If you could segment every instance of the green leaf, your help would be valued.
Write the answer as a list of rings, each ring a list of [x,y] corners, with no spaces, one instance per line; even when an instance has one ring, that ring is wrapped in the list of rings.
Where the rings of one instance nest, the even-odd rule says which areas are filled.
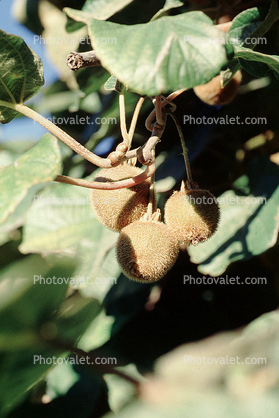
[[[78,343],[78,347],[86,351],[94,350],[102,345],[110,339],[111,335],[111,331],[114,321],[114,317],[106,315],[104,309],[100,313],[91,324],[84,333],[80,339]]]
[[[135,398],[136,394],[135,386],[131,383],[116,375],[110,374],[106,374],[104,377],[108,387],[108,398],[110,409],[116,414],[129,402]],[[130,364],[123,367],[118,367],[117,369],[125,373],[139,382],[144,380],[143,376],[139,374],[138,370],[134,364]]]
[[[54,365],[49,360],[53,359],[53,356],[62,358],[61,350],[36,347],[37,348],[24,349],[18,352],[9,352],[9,351],[0,354],[0,365],[1,369],[0,382],[0,414],[2,418],[10,416],[9,412],[28,397],[29,392],[39,381],[43,379],[47,371]],[[44,363],[47,359],[48,363]]]
[[[119,234],[104,227],[96,218],[90,204],[90,190],[81,187],[63,184],[52,184],[36,196],[33,203],[28,212],[23,230],[23,241],[19,248],[22,253],[41,252],[48,256],[49,262],[56,262],[53,257],[59,251],[59,257],[63,256],[71,263],[75,262],[74,276],[84,280],[72,285],[73,288],[78,288],[85,297],[93,297],[102,301],[111,287],[115,284],[120,273],[120,269],[116,260],[114,246]]]
[[[101,311],[101,306],[98,300],[86,299],[77,293],[70,298],[65,300],[60,307],[59,315],[55,322],[57,330],[57,334],[60,340],[67,343],[69,345],[75,345],[79,339],[90,325],[95,319]]]
[[[279,16],[279,10],[277,0],[272,0],[268,13],[266,13],[266,9],[260,8],[261,9],[255,8],[245,10],[235,17],[228,32],[229,42],[237,48],[242,46],[250,48],[251,50],[255,48],[258,43],[260,43],[260,38],[267,39],[262,37],[272,26]],[[248,72],[254,76],[259,77],[263,77],[268,73],[269,69],[267,66],[259,62],[246,62],[246,60],[234,58],[229,64],[227,70],[221,73],[223,87],[228,83],[235,72],[242,67]]]
[[[109,77],[109,78],[106,82],[104,86],[105,89],[109,91],[114,91],[121,92],[122,86],[123,86],[117,79],[114,75],[113,75]]]
[[[235,47],[235,57],[238,58],[241,64],[244,68],[248,72],[252,73],[252,75],[261,77],[266,75],[270,71],[272,71],[275,77],[279,80],[279,56],[260,53],[247,48],[241,47]]]
[[[45,252],[49,253],[67,249],[71,248],[76,256],[79,245],[85,244],[91,240],[98,242],[102,233],[102,225],[97,221],[93,212],[90,206],[90,190],[82,187],[64,184],[52,184],[37,195],[33,204],[28,212],[23,231],[23,241],[19,248],[22,253],[37,252]]]
[[[6,163],[5,159],[1,160],[1,165],[9,165],[13,162],[24,153],[28,151],[35,145],[36,145],[37,141],[26,139],[28,140],[12,140],[4,142],[3,141],[0,145],[1,150],[0,157],[1,159],[1,153],[5,150],[8,154],[8,159]]]
[[[228,32],[229,37],[232,44],[236,46],[242,46],[246,39],[251,35],[264,19],[266,16],[266,9],[259,9],[256,7],[249,9],[245,10],[239,14],[233,19],[232,24]],[[252,45],[253,47],[256,43]]]
[[[23,225],[25,219],[25,215],[28,209],[32,202],[34,195],[37,191],[41,189],[42,185],[37,185],[29,189],[25,197],[12,213],[11,213],[6,221],[0,225],[0,245],[2,245],[6,242],[11,240],[20,238],[20,232],[15,230]]]
[[[98,244],[93,240],[91,244],[93,248],[94,245],[94,257],[91,255],[93,251],[89,251],[88,255],[84,254],[84,259],[81,265],[77,270],[77,275],[89,278],[87,287],[83,288],[81,292],[84,296],[97,298],[102,301],[112,286],[117,284],[117,279],[121,272],[120,268],[116,260],[115,248],[111,249],[116,243],[118,236],[110,230],[104,230]]]
[[[214,26],[212,20],[200,12],[189,12],[177,16],[165,17],[145,24],[133,25],[122,25],[109,22],[94,20],[87,20],[91,41],[96,54],[104,67],[130,89],[140,94],[151,96],[183,88],[191,88],[196,85],[203,84],[219,73],[233,53],[233,47],[225,42],[226,34]]]
[[[0,272],[0,311],[18,299],[31,287],[33,283],[32,278],[30,274],[32,271],[36,272],[40,270],[43,275],[47,270],[47,266],[40,256],[35,255],[37,256],[27,257],[12,264]]]
[[[279,9],[277,0],[272,0],[267,14],[267,9],[261,8],[253,8],[245,10],[238,15],[233,19],[233,23],[228,32],[233,44],[237,46],[242,46],[249,47],[253,49],[257,44],[260,38],[266,33],[267,33],[279,17]]]
[[[41,60],[26,44],[21,37],[8,34],[2,30],[0,30],[0,60],[1,64],[0,69],[0,100],[13,103],[23,103],[36,93],[44,83],[43,68]],[[9,108],[0,106],[0,123],[8,123],[19,113]]]
[[[133,2],[133,0],[86,0],[86,1],[82,9],[85,12],[92,13],[94,19],[105,20],[109,18],[113,15],[121,10],[129,4]]]
[[[7,342],[2,336],[4,332],[14,336],[14,340],[9,349],[14,345],[17,350],[15,334],[16,332],[20,333],[24,331],[38,331],[44,322],[49,321],[52,317],[54,312],[63,301],[68,285],[65,280],[61,284],[57,284],[53,281],[53,277],[60,277],[69,274],[71,270],[63,264],[50,267],[39,255],[32,255],[13,263],[4,269],[0,276],[1,289],[3,294],[6,294],[5,299],[1,294],[0,327],[0,331],[1,337],[0,342],[0,348],[7,347]],[[49,283],[43,281],[42,277],[51,279]]]
[[[0,168],[0,187],[1,191],[0,214],[0,222],[4,222],[20,203],[26,195],[29,189],[36,184],[43,183],[53,180],[57,176],[60,166],[60,150],[57,143],[57,139],[52,134],[45,134],[37,144],[23,155],[16,160],[12,165]]]
[[[237,180],[238,183],[249,180],[250,194],[245,196],[239,194],[233,190],[226,191],[217,199],[220,205],[221,213],[221,221],[216,233],[206,242],[198,245],[197,247],[190,246],[188,251],[191,257],[191,262],[199,264],[198,270],[204,274],[208,274],[212,276],[217,276],[223,273],[229,264],[237,260],[248,259],[255,255],[261,254],[276,243],[278,230],[279,186],[278,188],[279,168],[264,158],[260,158],[254,160],[248,172],[248,179],[244,176]]]
[[[24,399],[31,387],[35,385],[54,364],[53,355],[63,357],[62,353],[64,349],[56,346],[54,340],[58,339],[64,342],[75,342],[95,318],[100,310],[100,304],[96,301],[86,300],[78,295],[65,299],[66,292],[68,287],[67,278],[71,276],[71,268],[63,259],[51,267],[39,255],[32,255],[13,263],[3,270],[0,276],[0,359],[1,374],[0,379],[0,411],[1,415]],[[67,279],[58,282],[59,277]]]
[[[72,386],[79,381],[80,377],[78,373],[74,371],[73,367],[70,363],[66,363],[58,364],[47,374],[46,380],[47,384],[47,388],[46,393],[52,400],[60,396],[66,395],[69,390]]]
[[[72,32],[80,28],[82,26],[74,23],[69,19],[85,24],[91,19],[106,20],[122,9],[134,0],[87,0],[83,6],[82,10],[78,10],[67,7],[63,9],[69,18],[66,28],[67,32]]]
[[[104,417],[109,418],[116,417],[125,418],[133,416],[140,418],[149,417],[162,418],[187,416],[194,418],[206,416],[207,418],[238,417],[252,418],[265,416],[276,417],[279,403],[277,394],[279,373],[278,348],[279,312],[271,312],[258,318],[241,331],[223,332],[200,341],[181,345],[158,359],[154,366],[154,373],[141,382],[140,392],[141,396],[127,405],[119,411],[115,409]],[[112,392],[110,402],[117,407],[122,400],[112,385],[114,379],[105,377]]]

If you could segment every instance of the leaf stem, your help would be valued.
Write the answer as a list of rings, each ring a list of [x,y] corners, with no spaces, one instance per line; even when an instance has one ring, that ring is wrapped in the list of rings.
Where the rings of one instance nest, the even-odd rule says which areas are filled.
[[[146,213],[147,219],[151,219],[153,214],[156,210],[157,207],[156,202],[156,197],[154,183],[154,173],[151,177],[151,183],[149,189],[149,200],[147,208],[147,215]]]
[[[0,100],[0,106],[8,107],[24,115],[37,122],[42,126],[71,148],[75,152],[83,157],[88,161],[97,166],[105,168],[108,168],[112,166],[110,160],[106,158],[102,158],[96,155],[90,151],[69,135],[60,128],[44,117],[32,109],[23,104],[11,103]]]

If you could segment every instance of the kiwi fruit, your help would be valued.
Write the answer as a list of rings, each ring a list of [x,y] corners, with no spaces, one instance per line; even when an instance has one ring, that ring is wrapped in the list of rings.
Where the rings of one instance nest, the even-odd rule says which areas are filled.
[[[92,189],[90,197],[91,201],[91,206],[95,213],[98,220],[105,226],[115,231],[119,231],[130,223],[139,219],[143,216],[147,209],[149,198],[150,179],[147,179],[141,183],[130,188],[125,188],[113,190],[108,190]],[[123,180],[139,175],[143,172],[140,168],[125,163],[112,168],[99,170],[100,171],[94,180],[98,182],[107,182]]]
[[[205,241],[213,235],[217,228],[220,216],[220,212],[218,204],[215,198],[208,190],[196,189],[182,189],[182,190],[174,192],[167,201],[165,205],[165,212],[164,219],[166,224],[181,243],[188,245],[196,245],[201,242]]]
[[[196,86],[193,89],[195,93],[199,98],[199,99],[208,104],[217,106],[220,105],[224,105],[230,103],[234,98],[236,96],[238,87],[242,79],[242,75],[240,70],[238,70],[229,82],[223,89],[221,86],[221,79],[220,75],[218,75],[212,79],[207,83],[202,85]]]
[[[130,224],[121,230],[117,244],[117,260],[124,274],[130,279],[138,282],[149,283],[157,281],[163,277],[174,264],[177,258],[179,251],[179,247],[178,242],[166,225],[162,222],[154,220],[147,220],[141,219]]]

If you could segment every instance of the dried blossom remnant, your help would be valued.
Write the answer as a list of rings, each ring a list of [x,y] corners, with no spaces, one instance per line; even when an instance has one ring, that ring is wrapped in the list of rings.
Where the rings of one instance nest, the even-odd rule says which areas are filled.
[[[96,57],[94,50],[90,50],[92,51],[83,52],[85,53],[71,52],[67,57],[67,65],[71,70],[75,71],[81,68],[90,67],[100,66],[101,64],[100,60]]]

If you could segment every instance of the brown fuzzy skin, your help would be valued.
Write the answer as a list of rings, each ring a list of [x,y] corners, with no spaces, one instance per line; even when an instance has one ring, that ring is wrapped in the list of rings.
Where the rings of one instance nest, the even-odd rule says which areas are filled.
[[[235,74],[228,84],[222,89],[221,86],[221,79],[219,74],[207,83],[202,85],[196,86],[193,89],[195,93],[199,98],[199,99],[208,104],[217,106],[220,105],[224,105],[230,103],[234,98],[236,96],[238,87],[242,79],[242,75],[240,70],[235,73]]]
[[[217,228],[220,216],[220,212],[218,204],[214,196],[207,190],[196,189],[194,190],[176,191],[167,201],[165,205],[165,222],[178,240],[182,243],[188,245],[196,245],[200,242],[205,241],[213,235]]]
[[[178,242],[164,223],[152,220],[140,220],[130,224],[121,231],[117,244],[117,259],[120,266],[126,276],[132,280],[145,283],[151,283],[160,280],[171,268],[174,264],[178,256],[179,250]]]
[[[119,231],[132,222],[141,218],[146,213],[149,197],[149,193],[150,179],[148,179],[133,187],[114,190],[106,190],[92,189],[90,197],[91,197],[91,205],[95,213],[98,220],[105,226],[115,231]],[[125,164],[109,169],[102,169],[94,180],[97,181],[110,181],[121,180],[139,175],[143,172],[140,168]]]

